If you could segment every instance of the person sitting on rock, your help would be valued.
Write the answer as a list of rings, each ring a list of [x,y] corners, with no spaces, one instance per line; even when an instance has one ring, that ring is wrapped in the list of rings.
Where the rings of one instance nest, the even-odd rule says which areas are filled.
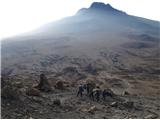
[[[109,89],[104,89],[102,93],[103,100],[107,99],[106,98],[106,96],[114,97],[113,96],[113,92]]]
[[[78,98],[79,94],[82,98],[84,90],[82,83],[80,86],[79,84],[77,95]]]
[[[107,89],[107,96],[113,97],[115,95],[111,89]]]

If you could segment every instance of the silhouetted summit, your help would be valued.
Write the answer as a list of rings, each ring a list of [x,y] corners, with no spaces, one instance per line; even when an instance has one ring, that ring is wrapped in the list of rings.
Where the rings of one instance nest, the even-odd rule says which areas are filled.
[[[88,8],[83,8],[78,11],[78,13],[84,13],[82,14],[87,13],[92,13],[99,12],[104,13],[119,14],[127,14],[125,12],[118,10],[114,8],[109,4],[105,4],[101,2],[93,2],[89,8],[87,9]]]
[[[92,3],[93,4],[89,7],[92,9],[105,10],[111,10],[109,11],[115,10],[110,4],[106,4],[99,2],[96,2]]]

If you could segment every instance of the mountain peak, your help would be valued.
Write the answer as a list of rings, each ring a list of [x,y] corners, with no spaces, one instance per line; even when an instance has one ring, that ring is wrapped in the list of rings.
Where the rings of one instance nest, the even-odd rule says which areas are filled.
[[[76,13],[80,14],[89,13],[94,13],[96,11],[104,13],[107,13],[105,12],[109,13],[123,15],[127,14],[126,13],[122,11],[118,10],[114,8],[109,4],[107,4],[100,2],[93,2],[89,8],[83,8],[81,9]]]
[[[105,4],[101,2],[93,2],[90,7],[92,9],[106,10],[114,10],[114,8],[109,4]]]

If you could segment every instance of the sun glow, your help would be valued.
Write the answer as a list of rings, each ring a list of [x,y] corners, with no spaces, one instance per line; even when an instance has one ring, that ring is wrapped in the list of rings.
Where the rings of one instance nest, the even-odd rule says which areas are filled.
[[[160,20],[160,16],[158,16],[159,7],[158,4],[159,0],[133,0],[135,1],[127,0],[77,0],[0,0],[0,16],[1,14],[0,23],[0,38],[11,36],[25,32],[32,30],[46,23],[60,19],[64,17],[73,15],[80,9],[84,7],[89,7],[92,2],[97,1],[102,2],[109,3],[114,7],[121,10],[133,15],[138,16],[149,18],[149,19]]]
[[[44,24],[48,22],[54,21],[66,16],[74,15],[79,8],[80,10],[80,6],[77,5],[79,4],[76,4],[75,0],[68,0],[67,3],[68,1],[67,5],[65,0],[2,0],[0,6],[1,15],[0,26],[0,38],[14,35],[29,31],[40,26],[40,25]]]

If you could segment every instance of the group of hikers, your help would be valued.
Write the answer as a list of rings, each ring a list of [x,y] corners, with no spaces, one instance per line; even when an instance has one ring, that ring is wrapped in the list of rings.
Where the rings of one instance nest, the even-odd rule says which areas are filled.
[[[99,101],[102,95],[103,100],[106,100],[107,95],[108,96],[113,97],[113,92],[109,89],[107,89],[101,90],[99,86],[92,85],[91,83],[87,83],[85,84],[80,84],[78,87],[77,98],[78,96],[82,97],[83,96],[85,91],[86,91],[88,97],[92,99],[93,100]]]
[[[92,82],[90,81],[91,82],[87,82],[84,84],[80,84],[78,87],[77,98],[78,96],[82,97],[84,95],[84,91],[90,99],[94,100],[99,101],[102,95],[103,100],[106,100],[107,95],[108,96],[113,97],[114,94],[113,93],[110,89],[103,89],[103,90],[99,88],[101,87],[97,86],[96,85],[92,80]],[[42,91],[47,92],[51,91],[51,87],[45,75],[46,74],[41,74],[40,77],[40,81],[38,85],[34,87]],[[56,84],[62,87],[62,85]]]

